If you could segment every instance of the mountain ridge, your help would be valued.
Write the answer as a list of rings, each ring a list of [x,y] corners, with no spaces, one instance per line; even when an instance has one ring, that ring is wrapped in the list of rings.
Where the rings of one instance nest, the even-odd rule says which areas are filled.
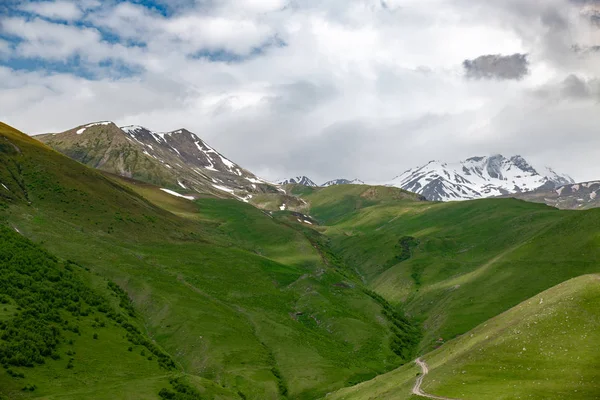
[[[297,184],[309,187],[319,187],[316,183],[306,176],[297,176],[291,178],[278,181],[279,186],[280,185]]]
[[[336,179],[328,181],[322,184],[321,187],[326,187],[335,185],[352,184],[365,184],[365,182],[357,178],[350,180],[342,178],[340,179]]]
[[[582,210],[593,208],[600,207],[600,181],[595,181],[581,182],[562,185],[554,188],[542,187],[530,192],[518,193],[502,196],[503,197],[512,197],[531,202],[545,203],[550,206],[561,209]]]
[[[526,161],[522,156],[516,155],[509,158],[497,154],[489,157],[472,157],[457,163],[448,163],[434,160],[424,165],[407,170],[390,181],[384,183],[385,185],[399,187],[425,196],[428,200],[435,201],[468,200],[533,191],[542,187],[557,187],[561,185],[576,183],[569,175],[562,175],[547,167],[540,173]]]
[[[181,394],[200,392],[195,398],[220,399],[314,399],[377,376],[374,382],[398,389],[394,394],[367,393],[365,397],[342,398],[410,398],[410,389],[382,374],[406,362],[398,371],[414,384],[416,372],[410,360],[435,348],[453,358],[452,364],[426,356],[432,372],[424,381],[424,391],[457,398],[495,398],[513,390],[517,396],[540,399],[555,398],[557,375],[566,398],[594,399],[599,390],[595,356],[600,299],[596,275],[588,280],[590,291],[578,283],[564,297],[559,286],[554,304],[548,289],[579,276],[598,273],[600,254],[597,232],[600,210],[566,212],[514,199],[487,199],[471,202],[428,203],[420,195],[389,186],[335,185],[323,189],[296,185],[284,188],[306,202],[301,214],[287,205],[268,213],[241,202],[204,195],[191,201],[169,195],[162,188],[87,167],[0,123],[0,211],[6,233],[17,239],[21,234],[66,262],[63,274],[49,273],[51,283],[64,278],[66,271],[78,271],[127,313],[137,314],[144,342],[162,347],[180,370],[171,372],[193,386],[181,388]],[[58,354],[46,354],[47,362],[30,369],[16,360],[0,369],[0,398],[35,398],[96,399],[136,397],[153,398],[176,398],[180,382],[157,369],[159,354],[123,341],[128,335],[114,326],[100,309],[90,311],[83,303],[66,309],[73,324],[61,324],[67,336],[57,344]],[[24,296],[33,312],[25,315],[6,286],[0,293],[0,352],[4,352],[6,338],[27,344],[27,335],[10,337],[21,316],[42,317],[45,297]],[[73,131],[75,139],[97,131],[98,136],[120,133],[109,122],[89,124]],[[532,321],[515,326],[516,319],[495,319],[519,304],[530,305]],[[158,156],[139,134],[114,140],[114,151],[123,140]],[[37,268],[27,280],[4,279],[28,292],[40,281]],[[457,343],[469,344],[474,339],[486,345],[455,359]],[[13,258],[1,255],[10,269],[32,266],[29,258]],[[514,159],[514,174],[537,171]],[[576,190],[594,193],[600,189],[595,181]],[[115,380],[98,382],[104,369],[111,369]],[[137,383],[124,379],[129,370],[146,380]],[[58,315],[49,315],[44,322],[54,326]],[[566,184],[554,191],[566,196]],[[53,296],[61,300],[67,292],[59,291]],[[35,324],[27,331],[39,336]]]
[[[351,180],[343,178],[341,178],[330,180],[320,185],[317,184],[311,179],[305,175],[300,175],[302,176],[298,176],[278,181],[279,186],[280,185],[296,184],[311,187],[326,187],[335,185],[354,184],[365,184],[365,182],[357,178]]]
[[[254,194],[265,193],[277,193],[278,189],[272,184],[262,179],[225,157],[192,132],[184,128],[166,132],[155,132],[138,125],[132,125],[120,127],[110,121],[102,121],[79,126],[63,132],[39,135],[35,138],[64,154],[89,166],[108,172],[188,193],[210,194],[219,197],[233,197],[248,202]]]

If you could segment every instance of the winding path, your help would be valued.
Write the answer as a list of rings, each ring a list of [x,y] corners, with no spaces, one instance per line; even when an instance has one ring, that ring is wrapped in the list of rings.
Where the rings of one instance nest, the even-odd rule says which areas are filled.
[[[412,393],[415,395],[431,399],[444,400],[458,400],[454,399],[445,397],[437,396],[425,393],[421,388],[422,383],[424,378],[429,372],[427,364],[418,357],[414,362],[421,368],[422,372],[417,378],[414,387],[413,385]]]

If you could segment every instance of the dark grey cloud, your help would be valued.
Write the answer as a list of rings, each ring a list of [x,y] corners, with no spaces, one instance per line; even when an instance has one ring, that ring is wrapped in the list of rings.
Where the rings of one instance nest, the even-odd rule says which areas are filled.
[[[529,63],[526,54],[515,53],[515,54],[506,56],[498,54],[494,55],[483,55],[471,60],[465,60],[463,63],[466,77],[476,79],[520,80],[529,73]]]
[[[579,99],[585,99],[594,98],[598,96],[598,82],[595,80],[586,80],[581,78],[576,75],[571,75],[562,82],[560,89],[561,89],[561,95],[564,97]]]
[[[556,101],[591,100],[595,102],[600,100],[600,82],[597,78],[591,79],[587,79],[574,74],[571,74],[558,84],[547,84],[540,87],[533,91],[534,96],[539,99],[544,99]]]

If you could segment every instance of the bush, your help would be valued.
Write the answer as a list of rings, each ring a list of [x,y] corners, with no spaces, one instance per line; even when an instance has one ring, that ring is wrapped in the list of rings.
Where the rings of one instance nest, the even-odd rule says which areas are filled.
[[[165,388],[161,389],[158,394],[161,399],[168,400],[202,400],[201,394],[198,390],[182,381],[180,378],[175,378],[170,380],[170,383],[174,390],[169,390]]]

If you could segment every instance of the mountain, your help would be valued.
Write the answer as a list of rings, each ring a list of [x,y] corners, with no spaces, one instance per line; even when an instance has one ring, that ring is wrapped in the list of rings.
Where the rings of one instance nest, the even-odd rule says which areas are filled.
[[[438,161],[432,161],[423,166],[411,169],[390,181],[386,185],[398,187],[423,195],[429,200],[438,201],[467,200],[526,192],[542,188],[554,188],[562,185],[574,183],[573,179],[566,175],[558,174],[548,167],[540,172],[535,169],[522,157],[517,155],[510,158],[506,158],[500,154],[488,157],[473,157],[460,162],[451,164]]]
[[[283,180],[279,182],[280,185],[295,184],[297,184],[309,187],[317,187],[318,185],[312,181],[312,180],[305,176],[300,176],[292,178]]]
[[[270,213],[229,198],[193,195],[193,201],[164,192],[163,187],[91,168],[70,158],[0,122],[0,399],[168,399],[247,400],[319,399],[412,399],[411,389],[418,380],[424,392],[456,399],[595,399],[600,391],[597,344],[600,339],[600,248],[597,244],[600,209],[563,211],[506,197],[432,204],[417,194],[390,186],[338,185],[322,188],[297,185],[286,188],[306,203],[303,212],[290,211],[288,204]],[[418,353],[430,367],[429,374],[418,369],[413,361]],[[102,128],[114,128],[108,123],[83,129]],[[595,181],[584,190],[597,191]]]
[[[197,196],[193,202],[167,193],[157,186],[94,169],[71,159],[19,131],[0,123],[0,399],[60,398],[65,399],[203,399],[212,400],[313,399],[366,377],[381,373],[410,360],[416,348],[419,330],[388,304],[367,291],[365,285],[340,268],[324,236],[310,227],[318,222],[308,215],[281,210],[270,214],[243,202],[211,196]],[[35,244],[41,251],[28,251]],[[115,129],[109,123],[101,127]]]
[[[278,184],[283,185],[292,184],[296,184],[305,186],[310,187],[326,187],[335,185],[352,184],[365,184],[364,182],[358,179],[349,180],[347,179],[336,179],[328,181],[321,185],[318,185],[313,181],[309,178],[305,176],[300,176],[280,181]]]
[[[544,203],[553,207],[561,209],[576,209],[580,210],[600,207],[600,181],[587,182],[572,184],[566,184],[555,188],[549,187],[542,187],[536,190],[529,192],[518,193],[502,196],[503,197],[513,197],[532,202]]]
[[[120,127],[109,121],[87,124],[64,132],[36,136],[37,139],[66,155],[88,166],[112,173],[184,192],[208,193],[223,197],[231,196],[247,201],[256,193],[277,193],[278,189],[273,185],[261,179],[225,157],[193,133],[185,129],[161,133],[152,131],[141,126],[130,126]]]
[[[364,184],[366,183],[358,179],[349,180],[347,179],[335,179],[324,183],[320,186],[325,187],[336,185],[355,184]]]

